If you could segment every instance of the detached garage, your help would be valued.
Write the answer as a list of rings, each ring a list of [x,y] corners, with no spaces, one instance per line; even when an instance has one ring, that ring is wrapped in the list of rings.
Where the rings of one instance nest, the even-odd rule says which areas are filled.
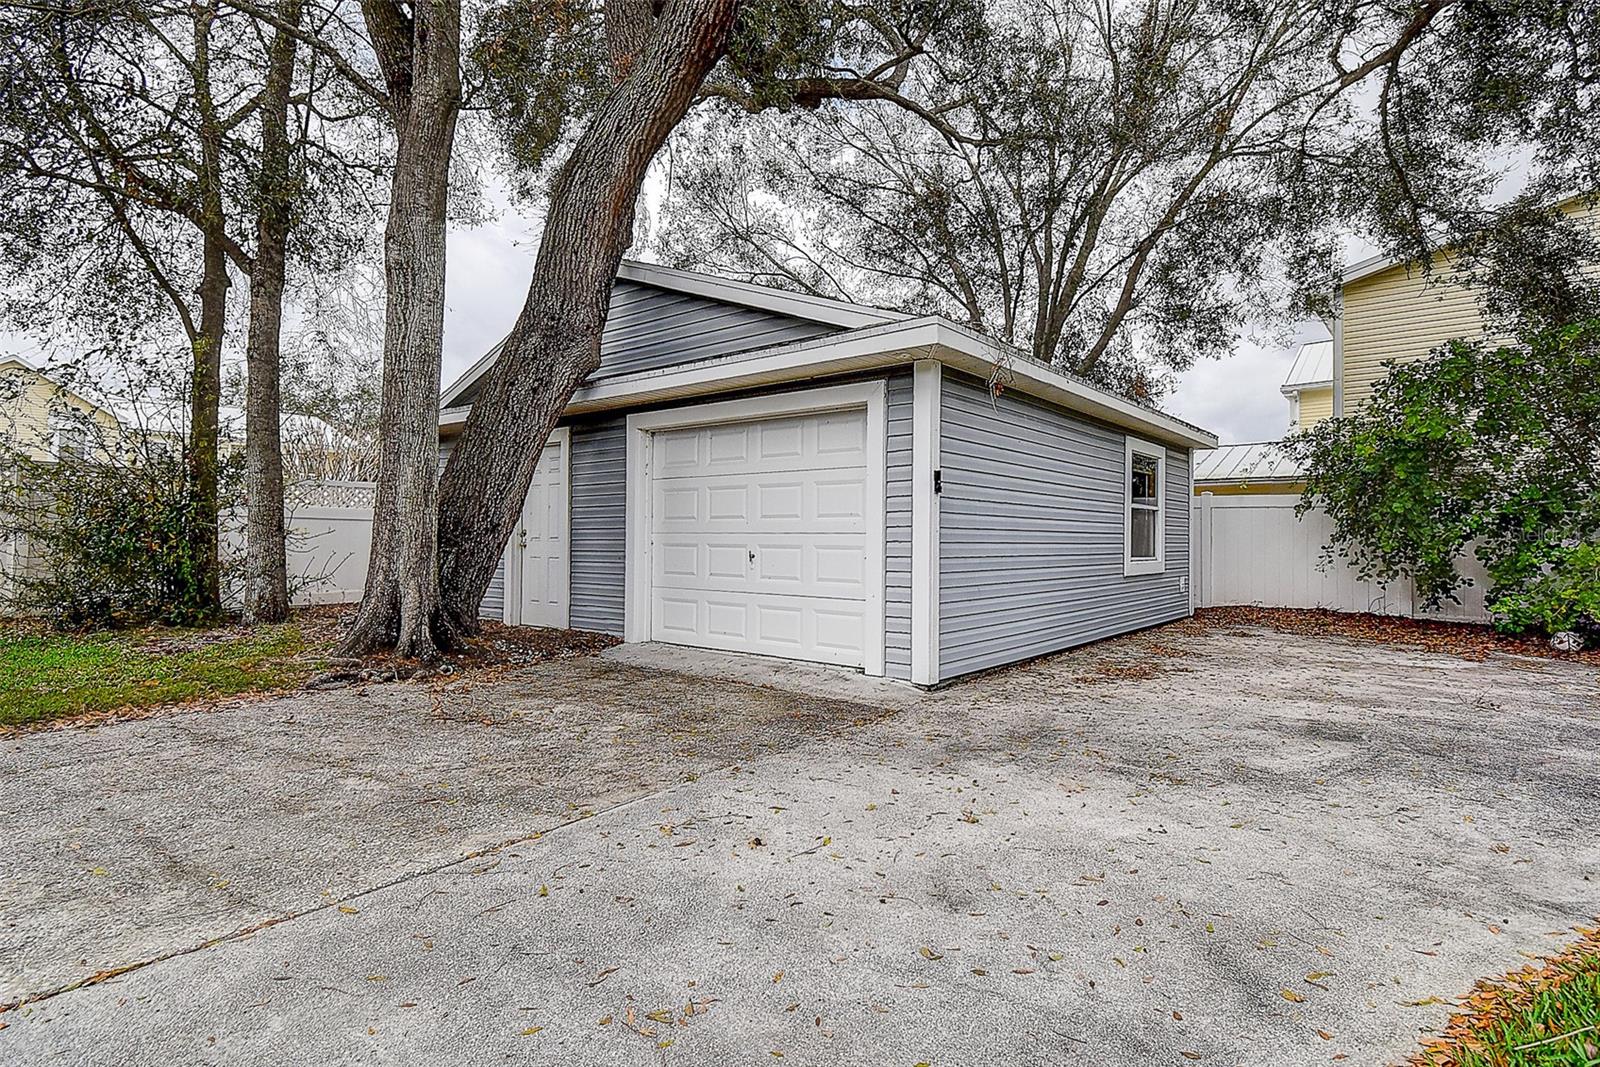
[[[594,629],[626,638],[823,662],[926,685],[1191,614],[1188,526],[1192,449],[1214,447],[1214,437],[1175,418],[1096,389],[939,317],[914,317],[653,266],[625,264],[615,288],[598,370],[579,391],[546,448],[483,613],[506,622]],[[443,394],[441,446],[448,450],[496,353],[491,351]]]

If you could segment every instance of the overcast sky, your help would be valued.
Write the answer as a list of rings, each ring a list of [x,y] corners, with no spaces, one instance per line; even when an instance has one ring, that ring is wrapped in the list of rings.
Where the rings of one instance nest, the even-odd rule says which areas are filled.
[[[537,224],[526,211],[502,201],[494,220],[476,226],[454,226],[449,233],[443,379],[446,386],[509,331],[525,297],[537,241]],[[1308,323],[1288,342],[1266,335],[1241,338],[1232,357],[1202,362],[1180,377],[1175,391],[1161,404],[1165,410],[1216,433],[1223,442],[1275,441],[1288,429],[1288,403],[1279,391],[1300,341],[1328,336],[1321,324]],[[0,353],[24,353],[41,362],[50,357],[62,358],[70,353],[46,350],[35,339],[0,333]],[[243,316],[238,317],[229,358],[242,359]],[[234,291],[241,300],[244,286]]]
[[[491,224],[452,230],[448,246],[447,305],[443,377],[446,385],[504,336],[513,322],[524,300],[538,236],[514,207],[505,207]],[[1217,433],[1222,442],[1252,442],[1278,439],[1287,430],[1289,405],[1279,391],[1300,341],[1327,337],[1327,330],[1317,323],[1307,323],[1287,345],[1269,336],[1241,339],[1232,357],[1202,362],[1181,377],[1175,391],[1161,405],[1173,414]]]

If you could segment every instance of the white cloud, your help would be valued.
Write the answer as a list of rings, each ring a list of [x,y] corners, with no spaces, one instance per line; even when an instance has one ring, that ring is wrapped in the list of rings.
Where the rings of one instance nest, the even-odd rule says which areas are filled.
[[[1268,441],[1281,438],[1288,428],[1289,405],[1279,390],[1301,342],[1329,337],[1327,329],[1319,322],[1301,323],[1288,343],[1271,336],[1241,337],[1233,355],[1221,359],[1201,361],[1179,378],[1175,390],[1161,405],[1167,411],[1217,434],[1223,443]]]

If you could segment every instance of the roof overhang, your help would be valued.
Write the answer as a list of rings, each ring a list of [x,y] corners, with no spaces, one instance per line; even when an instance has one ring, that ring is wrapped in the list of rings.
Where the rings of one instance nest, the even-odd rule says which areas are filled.
[[[1280,392],[1287,397],[1293,396],[1303,390],[1325,388],[1332,388],[1334,384],[1332,379],[1316,381],[1280,385]]]
[[[1176,418],[1085,383],[936,315],[857,329],[800,342],[607,379],[578,389],[565,410],[569,416],[682,400],[896,366],[928,358],[985,380],[995,376],[1005,387],[1179,447],[1212,448],[1218,444],[1215,435]],[[469,408],[441,412],[440,435],[453,437],[465,422]]]

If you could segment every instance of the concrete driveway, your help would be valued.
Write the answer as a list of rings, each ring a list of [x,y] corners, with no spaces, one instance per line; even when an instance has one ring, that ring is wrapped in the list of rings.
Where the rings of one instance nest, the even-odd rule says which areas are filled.
[[[1600,910],[1600,677],[1585,667],[1504,656],[1482,662],[1347,641],[1181,623],[922,694],[852,676],[646,647],[431,688],[391,685],[7,739],[0,748],[0,1002],[0,1062],[152,1064],[1064,1064],[1387,1064],[1480,976],[1515,968]]]

